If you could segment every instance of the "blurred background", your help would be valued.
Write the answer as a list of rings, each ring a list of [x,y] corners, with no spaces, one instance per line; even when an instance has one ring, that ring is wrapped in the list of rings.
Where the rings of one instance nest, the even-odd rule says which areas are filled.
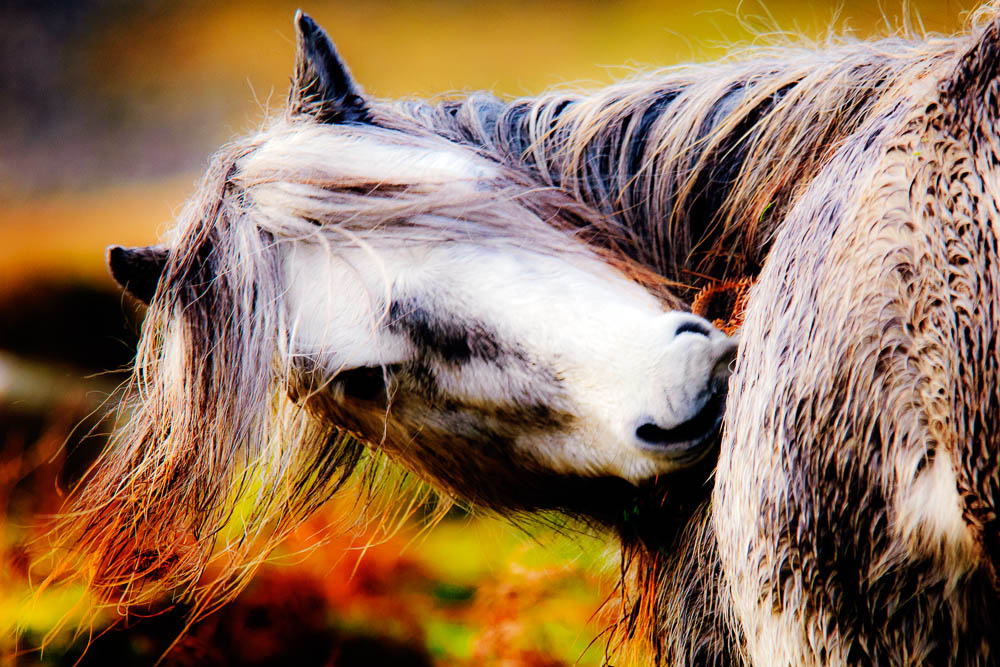
[[[104,270],[103,253],[108,244],[142,245],[154,242],[189,193],[209,154],[224,141],[251,130],[283,107],[294,52],[293,13],[299,4],[327,29],[368,95],[387,98],[435,96],[484,88],[512,98],[571,83],[595,86],[650,66],[709,60],[757,43],[848,34],[865,39],[909,26],[918,33],[957,31],[974,0],[940,0],[815,2],[808,0],[662,2],[561,0],[546,2],[288,2],[180,0],[3,0],[0,14],[0,665],[69,664],[154,664],[184,627],[180,611],[129,623],[92,641],[71,631],[88,613],[86,592],[68,586],[37,590],[32,572],[39,518],[58,509],[65,489],[103,446],[108,395],[126,378],[142,313],[116,289]],[[197,626],[165,657],[164,664],[441,665],[591,665],[603,663],[613,608],[599,612],[617,577],[614,550],[602,536],[563,535],[539,525],[527,532],[495,520],[455,512],[431,530],[422,532],[418,516],[387,541],[363,550],[364,540],[333,539],[309,555],[268,564],[237,602]],[[320,517],[282,552],[306,547],[330,517]],[[113,616],[103,613],[88,624],[98,636]]]

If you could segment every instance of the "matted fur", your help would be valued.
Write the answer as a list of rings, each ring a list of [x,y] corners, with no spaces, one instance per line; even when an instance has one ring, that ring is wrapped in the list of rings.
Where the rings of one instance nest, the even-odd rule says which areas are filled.
[[[998,372],[1000,193],[1000,138],[1000,21],[994,6],[953,57],[910,81],[905,96],[880,100],[865,123],[839,147],[790,209],[747,304],[742,355],[731,386],[742,398],[730,407],[714,492],[713,525],[726,587],[722,590],[744,635],[746,660],[753,664],[819,664],[972,665],[997,664],[999,615],[997,502],[1000,497]]]
[[[759,349],[739,366],[736,396],[723,449],[739,445],[739,453],[725,456],[727,474],[734,482],[716,488],[714,502],[726,508],[714,515],[710,502],[696,508],[682,520],[680,534],[664,529],[673,515],[649,508],[648,524],[634,517],[620,526],[635,599],[627,600],[621,630],[626,637],[649,639],[664,664],[734,664],[854,660],[979,664],[991,660],[990,645],[980,643],[996,620],[995,451],[956,453],[974,458],[949,492],[949,476],[933,466],[934,478],[921,477],[922,447],[909,453],[886,450],[908,461],[882,484],[904,484],[892,512],[866,506],[864,491],[831,471],[857,470],[849,449],[840,451],[844,428],[863,405],[885,405],[865,379],[884,371],[865,366],[863,326],[882,326],[877,312],[825,333],[844,338],[823,363],[837,362],[854,392],[821,387],[806,361],[782,361],[788,349],[824,344],[814,337],[823,320],[805,326],[774,323],[790,293],[796,298],[797,318],[816,309],[816,298],[834,300],[852,270],[877,291],[881,281],[870,274],[860,239],[846,251],[857,254],[826,287],[813,282],[818,266],[794,274],[781,274],[784,262],[825,256],[824,234],[788,241],[780,260],[768,256],[779,228],[811,228],[810,216],[829,215],[843,206],[873,222],[898,204],[875,198],[873,208],[857,210],[854,193],[865,192],[864,174],[893,168],[876,153],[862,159],[850,153],[882,140],[917,164],[957,158],[952,178],[966,175],[972,161],[943,142],[955,140],[983,151],[978,158],[987,169],[996,136],[971,124],[995,122],[995,98],[978,93],[996,80],[995,52],[974,50],[997,26],[997,6],[983,7],[970,21],[969,35],[845,44],[823,50],[780,50],[749,62],[687,67],[642,76],[591,95],[556,93],[502,107],[486,96],[435,108],[414,105],[412,113],[443,125],[445,113],[454,117],[455,135],[528,165],[545,182],[559,185],[618,220],[643,240],[641,260],[665,276],[695,284],[757,274],[766,259],[774,262],[772,277],[755,290],[758,316],[747,324]],[[768,534],[746,537],[761,560],[748,563],[744,541],[727,542],[727,572],[716,553],[719,526],[752,532],[757,500],[734,490],[760,474],[755,483],[777,485],[775,506],[760,504],[768,520],[775,521]],[[755,462],[769,443],[800,459],[802,480],[794,488],[781,488],[781,474],[770,480]],[[951,342],[968,350],[967,373],[977,364],[993,363],[977,329],[991,324],[985,311],[963,325],[969,340]],[[781,586],[796,586],[783,630],[764,630],[767,599],[786,605]],[[893,626],[838,618],[852,603],[896,610],[885,617]],[[928,195],[914,200],[949,221],[950,192],[915,179]],[[833,546],[823,547],[822,532],[803,539],[803,524],[791,521],[781,508],[794,504],[805,520],[821,518]],[[988,400],[987,383],[961,390],[973,420]],[[773,376],[757,379],[763,365],[800,385],[775,401]],[[865,528],[899,523],[902,542],[885,546]],[[838,569],[800,549],[849,550]],[[925,143],[894,148],[892,132],[931,132]],[[975,274],[980,262],[994,266],[994,257],[977,257],[967,240],[959,260]],[[813,423],[808,417],[792,418],[800,401],[826,414],[830,422]],[[811,599],[810,587],[822,571],[832,602]],[[836,158],[839,176],[809,189],[812,180]],[[962,122],[943,120],[937,105],[956,105]],[[741,616],[731,607],[729,586],[742,591]],[[892,118],[909,111],[917,128],[901,128]],[[799,454],[786,432],[816,444]],[[969,535],[980,535],[986,553],[973,556]],[[798,647],[790,645],[797,623],[809,634]],[[809,474],[810,466],[830,465],[829,478]],[[872,586],[861,604],[851,582]],[[924,295],[928,300],[951,299],[945,287]],[[946,271],[945,257],[935,258],[931,276]],[[873,580],[851,570],[868,562]],[[875,426],[861,419],[851,427],[870,433]],[[760,424],[779,429],[762,442]],[[843,515],[845,496],[860,507]],[[745,632],[759,633],[747,654]],[[826,493],[821,508],[809,498]],[[801,570],[814,557],[818,570]],[[972,534],[955,528],[968,520]],[[811,394],[826,396],[820,407]]]
[[[506,104],[486,95],[438,103],[379,103],[370,109],[373,122],[424,141],[450,141],[476,146],[485,159],[502,167],[501,190],[507,197],[536,199],[539,212],[565,207],[575,212],[570,225],[524,232],[532,243],[577,230],[595,247],[651,285],[683,283],[693,289],[704,282],[758,273],[785,221],[804,221],[800,200],[817,174],[869,140],[872,126],[898,128],[884,120],[935,101],[935,82],[963,82],[950,76],[982,33],[977,27],[967,36],[843,44],[817,50],[783,49],[740,61],[663,70],[592,93],[554,93]],[[94,582],[124,603],[151,598],[163,584],[190,591],[214,555],[223,562],[204,592],[205,604],[234,595],[256,562],[246,547],[258,536],[268,545],[336,491],[365,454],[356,443],[282,399],[293,370],[270,335],[286,326],[264,279],[276,271],[269,248],[283,238],[344,231],[318,228],[303,217],[242,224],[246,203],[229,188],[240,180],[239,158],[254,146],[253,140],[224,152],[179,226],[182,233],[146,325],[137,375],[140,402],[78,499],[64,533],[92,558]],[[749,658],[744,633],[751,619],[738,616],[728,597],[735,578],[733,560],[721,562],[716,534],[725,518],[715,517],[707,498],[713,484],[694,481],[676,515],[663,512],[663,487],[646,489],[635,514],[610,522],[622,534],[630,595],[623,611],[622,636],[653,643],[658,658],[671,664],[730,664]],[[432,202],[379,196],[383,184],[358,184],[358,192],[301,197],[308,205],[345,205],[384,215],[393,206],[475,206],[475,200]],[[759,346],[766,320],[782,306],[764,306],[764,293],[780,299],[790,284],[775,276],[753,292],[746,322]],[[193,334],[179,350],[159,348],[172,317],[182,310]],[[829,659],[884,658],[888,653],[838,646],[844,653],[823,654],[822,627],[811,646]],[[218,541],[231,511],[247,507],[245,536]],[[835,207],[857,205],[843,188],[810,195]],[[184,373],[180,396],[164,390],[162,370]],[[984,500],[967,511],[981,524],[989,522],[993,505]],[[318,183],[307,173],[301,191],[280,194],[293,200]],[[727,444],[738,434],[745,423],[731,417]],[[765,582],[776,606],[781,582]],[[995,22],[996,8],[987,8],[976,19]],[[774,655],[805,656],[782,644]],[[755,637],[750,652],[760,656],[761,637]],[[984,491],[967,479],[970,495]],[[978,574],[973,584],[994,585]],[[741,363],[744,379],[756,372]]]

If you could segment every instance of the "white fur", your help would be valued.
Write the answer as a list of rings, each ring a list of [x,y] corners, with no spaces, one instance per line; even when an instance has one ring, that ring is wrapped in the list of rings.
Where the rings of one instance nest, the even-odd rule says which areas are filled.
[[[956,476],[946,451],[940,451],[931,464],[910,482],[901,484],[896,501],[896,531],[904,541],[927,553],[942,556],[952,561],[950,570],[962,573],[972,564],[975,541],[971,530],[962,515],[962,500],[959,493]]]
[[[305,125],[293,130],[275,134],[240,161],[240,170],[244,177],[269,172],[279,177],[308,172],[311,176],[345,184],[359,182],[406,184],[433,184],[481,181],[490,179],[494,172],[489,163],[476,157],[474,153],[455,150],[427,150],[417,146],[387,143],[394,137],[391,132],[368,128],[353,134],[347,128],[331,134],[321,126]]]
[[[667,430],[694,417],[711,397],[710,386],[720,374],[718,366],[736,344],[701,319],[687,313],[667,312],[655,297],[565,233],[552,228],[511,195],[483,195],[497,171],[473,152],[432,137],[408,137],[376,128],[327,128],[310,125],[277,127],[240,160],[235,180],[244,186],[257,226],[275,236],[283,267],[292,355],[308,355],[330,374],[357,367],[396,364],[410,360],[417,351],[406,335],[390,329],[387,319],[392,301],[415,300],[434,317],[482,324],[506,346],[537,367],[493,364],[475,357],[459,367],[442,363],[433,370],[443,391],[464,403],[502,408],[541,405],[573,418],[566,429],[541,433],[527,424],[515,442],[523,454],[557,471],[593,475],[616,475],[636,482],[677,467],[677,461],[639,441],[635,429],[646,422]],[[373,189],[369,196],[355,194],[358,209],[346,209],[336,189],[353,185]],[[675,332],[683,321],[697,319],[711,335]],[[383,185],[404,186],[405,194],[399,201],[377,191]],[[384,223],[382,211],[393,220],[406,216],[407,224]],[[411,206],[401,215],[397,206]]]
[[[341,248],[332,251],[308,240],[288,244],[284,263],[297,353],[320,353],[327,370],[403,362],[412,351],[407,338],[387,331],[385,319],[388,295],[415,296],[447,316],[484,323],[507,344],[522,346],[525,356],[555,370],[563,382],[556,407],[580,417],[573,432],[522,438],[518,445],[558,471],[614,475],[637,481],[669,469],[669,462],[636,446],[635,427],[649,420],[666,429],[692,418],[704,404],[706,387],[719,357],[734,345],[717,330],[710,338],[693,333],[673,334],[682,321],[696,317],[685,313],[666,312],[650,294],[595,258],[578,257],[573,261],[519,248],[492,248],[460,243],[433,246],[379,249]],[[441,372],[442,389],[459,399],[506,403],[530,401],[552,387],[540,387],[538,378],[474,359],[454,372]]]

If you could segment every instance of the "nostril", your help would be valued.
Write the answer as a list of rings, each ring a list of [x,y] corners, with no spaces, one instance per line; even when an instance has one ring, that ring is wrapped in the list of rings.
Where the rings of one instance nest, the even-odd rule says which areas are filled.
[[[700,322],[693,320],[688,320],[679,325],[675,332],[675,336],[678,336],[684,333],[692,333],[699,334],[706,337],[710,337],[710,331],[706,325]]]

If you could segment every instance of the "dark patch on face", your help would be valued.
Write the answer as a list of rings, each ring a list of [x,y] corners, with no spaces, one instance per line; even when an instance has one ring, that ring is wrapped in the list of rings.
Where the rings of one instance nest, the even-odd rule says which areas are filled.
[[[576,417],[557,408],[562,380],[544,364],[529,362],[520,350],[503,347],[485,325],[437,316],[407,299],[395,301],[390,309],[388,329],[411,339],[417,352],[411,360],[399,364],[347,369],[330,378],[310,360],[302,361],[295,388],[289,392],[293,400],[304,401],[312,411],[360,439],[408,461],[408,466],[459,496],[487,506],[534,506],[534,501],[507,501],[508,491],[492,493],[485,479],[491,473],[499,486],[507,478],[513,487],[525,483],[529,469],[538,472],[546,468],[516,446],[516,439],[534,433],[560,433],[568,431]],[[448,394],[445,374],[461,379],[462,365],[477,359],[490,366],[489,372],[530,378],[528,395],[502,394],[495,399],[488,397],[467,399]]]
[[[511,353],[502,347],[496,334],[483,323],[441,318],[423,308],[410,299],[395,300],[390,307],[389,331],[407,334],[418,349],[434,353],[446,362],[456,364],[466,363],[473,359],[488,361],[502,368],[504,358]]]
[[[419,395],[430,401],[440,400],[441,393],[436,375],[426,360],[418,359],[405,364],[405,376],[412,385],[412,389]]]
[[[445,418],[454,417],[456,421],[456,431],[468,433],[481,432],[490,439],[510,441],[511,436],[533,431],[538,432],[558,432],[567,430],[576,419],[571,415],[539,402],[524,404],[497,404],[493,405],[449,399],[439,403],[431,403],[429,407],[438,410]],[[483,424],[496,424],[495,428],[484,427]]]
[[[569,420],[566,414],[556,411],[551,407],[541,403],[533,404],[519,407],[520,416],[532,423],[540,426],[549,430],[554,430],[568,425]]]

